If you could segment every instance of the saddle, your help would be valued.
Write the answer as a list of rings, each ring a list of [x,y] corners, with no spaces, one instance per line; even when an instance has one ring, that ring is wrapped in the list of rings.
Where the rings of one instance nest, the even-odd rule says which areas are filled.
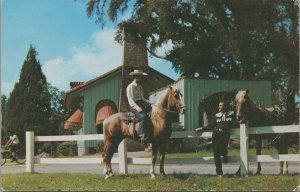
[[[131,112],[124,112],[122,116],[121,117],[122,120],[127,124],[132,123],[136,118],[135,119],[135,114]]]
[[[124,112],[122,116],[121,115],[121,119],[128,127],[128,136],[132,136],[133,138],[133,140],[139,140],[139,137],[137,133],[137,129],[139,128],[139,123],[137,118],[136,118],[134,113],[130,112]],[[145,137],[150,137],[152,136],[152,132],[153,126],[148,115],[146,115],[145,122],[144,121]]]
[[[135,138],[136,133],[137,135],[137,130],[136,130],[138,127],[138,119],[136,118],[134,113],[130,112],[124,112],[121,117],[121,119],[128,127],[129,132],[128,133],[129,136],[133,136]]]

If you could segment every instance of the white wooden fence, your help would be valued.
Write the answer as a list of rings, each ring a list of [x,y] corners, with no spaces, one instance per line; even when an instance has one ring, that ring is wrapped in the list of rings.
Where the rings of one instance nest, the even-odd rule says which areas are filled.
[[[240,128],[232,129],[230,138],[240,138],[240,156],[235,157],[231,156],[228,158],[229,162],[240,162],[241,166],[241,174],[244,175],[249,172],[249,162],[278,162],[283,161],[296,162],[300,162],[300,154],[266,155],[248,156],[248,135],[251,134],[284,133],[300,132],[300,126],[298,125],[256,127],[248,128],[246,124],[241,124]],[[103,134],[83,135],[54,136],[34,136],[34,132],[26,132],[26,172],[34,172],[34,164],[84,164],[100,164],[103,158],[42,158],[34,157],[34,142],[59,141],[73,141],[96,140],[103,140]],[[128,173],[127,163],[138,164],[151,164],[151,158],[127,158],[126,141],[125,139],[125,144],[120,145],[118,151],[119,157],[112,157],[112,163],[119,163],[119,169],[120,173]],[[210,163],[214,163],[213,157],[203,157],[201,158],[178,158],[166,159],[165,164],[187,164]],[[212,132],[204,132],[200,136],[193,132],[173,132],[171,138],[187,138],[198,137],[209,138],[212,136]]]

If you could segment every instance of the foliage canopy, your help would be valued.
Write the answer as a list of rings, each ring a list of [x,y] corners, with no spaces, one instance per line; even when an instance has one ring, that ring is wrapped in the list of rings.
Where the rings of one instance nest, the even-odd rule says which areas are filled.
[[[179,0],[165,1],[155,0],[151,1],[143,0],[134,1],[130,0],[86,0],[86,7],[87,16],[94,19],[103,27],[108,21],[118,24],[116,40],[121,41],[121,32],[123,28],[137,39],[147,39],[147,49],[152,56],[168,60],[172,63],[174,69],[183,76],[206,79],[264,80],[271,81],[274,92],[277,96],[283,93],[284,97],[277,99],[279,103],[287,102],[287,107],[294,111],[293,106],[294,98],[299,89],[299,45],[299,26],[298,22],[299,12],[299,2],[295,0],[245,0],[241,1],[227,0],[212,1],[208,0]],[[166,52],[160,53],[163,47],[167,48]]]

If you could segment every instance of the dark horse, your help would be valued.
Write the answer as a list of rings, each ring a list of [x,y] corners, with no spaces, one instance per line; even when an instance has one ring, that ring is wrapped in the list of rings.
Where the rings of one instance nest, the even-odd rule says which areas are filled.
[[[185,109],[184,103],[181,99],[182,95],[177,87],[173,86],[169,86],[162,94],[158,99],[155,104],[151,114],[151,121],[153,125],[152,140],[152,163],[150,172],[151,174],[151,178],[155,178],[154,169],[158,151],[160,152],[160,173],[165,175],[164,168],[165,150],[167,142],[168,142],[172,132],[170,119],[171,119],[174,113],[184,113]],[[108,178],[112,176],[111,160],[113,155],[117,148],[120,143],[125,137],[132,138],[135,131],[138,127],[138,123],[132,123],[128,124],[124,119],[128,113],[117,113],[104,120],[103,126],[104,132],[104,152],[102,153],[103,161],[106,167],[105,174],[105,178]]]
[[[258,106],[250,99],[248,90],[241,90],[237,92],[235,99],[234,104],[236,108],[236,117],[241,123],[248,122],[249,127],[269,126],[278,125],[282,125],[286,124],[284,114],[280,111],[273,108],[265,108]],[[288,141],[287,134],[275,134],[275,140],[274,138],[274,134],[262,134],[256,135],[250,135],[249,139],[256,139],[256,155],[261,155],[262,143],[262,139],[271,138],[277,149],[279,154],[288,154]],[[284,162],[280,162],[280,174],[284,173],[283,172],[283,168]],[[261,168],[260,162],[258,162],[257,174],[260,174]]]
[[[218,102],[223,101],[231,110],[235,111],[236,117],[236,122],[233,126],[239,128],[239,123],[248,122],[250,127],[260,126],[283,125],[284,123],[284,114],[283,114],[277,110],[263,108],[258,106],[251,100],[249,96],[249,92],[245,90],[239,91],[232,90],[234,91],[228,91],[218,92],[210,95],[204,98],[201,102],[199,106],[199,110],[206,113],[204,117],[208,118],[201,122],[210,122],[212,118],[217,111]],[[259,155],[261,154],[262,143],[262,139],[272,138],[277,149],[279,154],[288,154],[288,144],[286,134],[265,134],[263,135],[250,135],[249,140],[255,139],[256,143],[256,154]],[[261,171],[261,166],[258,162],[257,173],[258,175]],[[280,173],[283,173],[283,162],[280,162]]]

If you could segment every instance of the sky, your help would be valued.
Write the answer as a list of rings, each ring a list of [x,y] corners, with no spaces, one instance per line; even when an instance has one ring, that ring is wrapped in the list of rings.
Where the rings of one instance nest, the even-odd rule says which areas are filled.
[[[46,77],[48,82],[59,89],[65,91],[69,90],[69,83],[72,81],[87,81],[122,65],[122,46],[114,41],[115,24],[108,24],[103,30],[99,25],[95,24],[95,20],[87,18],[85,10],[85,5],[83,1],[65,0],[0,0],[2,2],[1,13],[1,94],[9,95],[19,78],[21,68],[28,51],[30,45],[34,46],[38,53],[37,58],[42,66],[42,70]],[[180,77],[172,68],[171,63],[153,57],[149,57],[149,66],[174,79]],[[159,53],[163,53],[163,48]]]

